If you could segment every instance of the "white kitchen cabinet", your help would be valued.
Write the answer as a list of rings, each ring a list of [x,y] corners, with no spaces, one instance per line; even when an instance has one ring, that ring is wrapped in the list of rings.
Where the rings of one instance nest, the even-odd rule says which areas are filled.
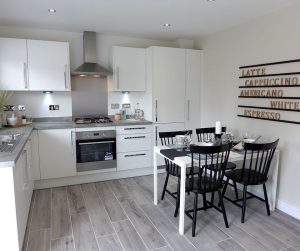
[[[112,56],[111,63],[111,67],[113,70],[113,91],[146,91],[146,50],[143,48],[136,48],[113,46],[111,52]]]
[[[33,40],[27,40],[28,56],[29,87],[30,90],[35,91],[70,91],[70,78],[69,55],[69,44],[64,42],[45,41]]]
[[[147,53],[147,81],[150,81],[149,85],[152,86],[153,121],[159,123],[184,122],[185,91],[185,50],[178,48],[156,47],[149,47]]]
[[[76,174],[75,140],[74,135],[75,129],[55,129],[51,130],[38,130],[39,144],[40,166],[41,175],[41,179],[61,178],[62,177],[75,176]]]
[[[29,139],[22,152],[16,164],[13,168],[14,184],[14,189],[15,205],[17,228],[19,248],[21,251],[24,238],[28,217],[32,195],[33,189],[33,179],[31,169],[32,171],[31,144],[31,139]]]
[[[27,49],[26,40],[22,39],[4,38],[0,38],[0,90],[10,90],[21,91],[28,90],[28,80]]]
[[[185,102],[185,130],[191,130],[195,131],[195,129],[200,127],[200,95],[201,91],[202,69],[202,51],[196,50],[186,49],[186,74],[185,91],[186,95]],[[196,137],[195,132],[193,138],[195,141]]]
[[[130,152],[124,153],[118,153],[117,157],[117,161],[118,165],[117,170],[120,171],[133,169],[144,168],[150,167],[152,162],[152,151],[149,150],[147,151]]]
[[[125,170],[141,168],[151,167],[152,163],[152,125],[135,125],[133,126],[121,126],[116,128],[117,134],[117,171]]]

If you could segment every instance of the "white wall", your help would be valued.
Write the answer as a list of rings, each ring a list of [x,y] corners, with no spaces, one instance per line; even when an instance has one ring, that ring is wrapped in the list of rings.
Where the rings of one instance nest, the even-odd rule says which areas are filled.
[[[40,92],[34,93],[28,93],[23,96],[18,94],[16,98],[10,101],[15,104],[20,98],[22,103],[30,108],[37,106],[41,103],[45,105],[39,107],[39,109],[31,109],[28,113],[35,117],[68,116],[72,116],[72,95],[73,97],[73,110],[75,115],[82,114],[86,108],[87,114],[98,113],[103,113],[103,95],[107,95],[107,82],[106,78],[93,80],[82,78],[78,79],[72,78],[72,82],[74,82],[73,93],[63,92],[65,93],[52,93],[52,99],[63,109],[59,112],[49,112],[47,100],[44,99],[47,97]],[[68,32],[51,30],[37,29],[14,27],[0,26],[0,37],[24,38],[57,41],[65,41],[70,43],[70,60],[71,70],[77,68],[83,61],[83,42],[82,33]],[[98,34],[97,36],[98,62],[105,67],[109,68],[109,48],[114,45],[124,46],[145,48],[152,45],[176,47],[181,44],[181,41],[162,41],[110,35]],[[147,108],[143,101],[144,93],[129,93],[126,97],[121,93],[117,93],[109,92],[106,101],[105,109],[107,114],[112,115],[118,110],[110,110],[110,103],[119,103],[121,108],[122,103],[131,103],[132,107],[128,112],[131,113],[136,103],[140,102],[142,107]],[[87,102],[86,95],[91,94],[92,98]],[[99,86],[95,85],[95,81],[99,81]],[[97,93],[99,93],[99,99],[97,99]]]
[[[280,138],[281,164],[278,193],[278,208],[283,210],[300,218],[300,198],[299,194],[300,188],[300,126],[291,124],[242,118],[237,117],[239,74],[239,66],[246,65],[263,63],[300,58],[300,33],[298,32],[300,21],[300,6],[293,6],[260,19],[202,39],[197,42],[197,47],[204,50],[204,83],[202,89],[202,120],[202,126],[210,126],[214,125],[215,121],[220,120],[231,129],[241,132],[246,131],[265,136],[270,139]],[[300,96],[300,88],[297,92],[293,96]]]

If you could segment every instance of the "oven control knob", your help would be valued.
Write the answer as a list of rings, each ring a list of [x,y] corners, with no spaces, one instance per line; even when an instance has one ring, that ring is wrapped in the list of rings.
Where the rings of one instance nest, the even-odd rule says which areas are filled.
[[[102,136],[105,137],[106,137],[106,133],[103,133]]]

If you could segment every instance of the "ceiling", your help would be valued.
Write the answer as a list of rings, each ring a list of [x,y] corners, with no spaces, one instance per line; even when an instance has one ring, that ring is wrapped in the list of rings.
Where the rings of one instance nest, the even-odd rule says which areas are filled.
[[[85,30],[95,31],[101,33],[171,40],[181,38],[193,39],[220,31],[251,20],[296,3],[300,3],[300,0],[216,0],[212,2],[205,0],[25,0],[0,0],[0,25],[7,25],[53,29],[59,30],[81,32]],[[52,7],[58,11],[54,15],[47,11]],[[171,27],[164,27],[163,23],[170,23]]]

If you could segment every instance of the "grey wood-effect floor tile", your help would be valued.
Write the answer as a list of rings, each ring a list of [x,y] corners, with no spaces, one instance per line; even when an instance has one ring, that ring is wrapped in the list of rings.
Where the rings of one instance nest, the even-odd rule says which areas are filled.
[[[104,236],[97,238],[97,239],[100,250],[101,251],[121,251],[125,250],[123,249],[119,240],[116,234]]]
[[[220,229],[228,235],[232,237],[235,241],[239,243],[248,250],[252,250],[259,251],[266,250],[271,251],[271,249],[265,246],[253,237],[243,230],[235,225],[236,224],[231,224],[229,228],[226,228],[224,224],[222,223],[221,223],[217,225]]]
[[[225,239],[231,238],[219,229],[212,223],[209,224],[210,228],[208,225],[201,225],[197,219],[196,236],[192,238],[192,220],[185,216],[185,235],[188,240],[199,250],[207,251],[208,250],[221,250],[217,244],[218,241],[227,240]],[[178,232],[179,219],[174,217],[174,205],[165,200],[158,205],[158,206],[164,214],[174,225]]]
[[[136,183],[135,183],[133,178],[127,178],[129,179],[124,179],[120,180],[120,184],[125,188],[130,195],[139,205],[141,204],[152,203],[152,201],[145,196],[145,195]]]
[[[167,247],[158,248],[160,249],[155,249],[155,251],[172,251],[173,249],[169,246],[165,246]]]
[[[99,195],[101,200],[104,204],[106,210],[109,216],[111,221],[113,222],[127,219],[127,218],[117,199],[107,183],[105,182],[97,182],[99,183],[95,183],[95,185],[98,195]]]
[[[72,235],[68,203],[66,187],[59,187],[57,188],[53,188],[52,191],[52,214],[51,221],[52,239],[57,239],[63,237]]]
[[[153,183],[152,186],[150,186],[144,176],[139,176],[141,177],[135,177],[134,180],[139,187],[143,190],[143,194],[148,198],[149,198],[150,201],[153,201],[154,197],[153,199]]]
[[[269,233],[281,241],[287,244],[287,246],[290,246],[295,248],[300,249],[300,236],[296,235],[287,228],[281,225],[280,222],[275,222],[272,218],[272,216],[268,217],[269,216],[263,216],[258,214],[254,214],[249,220],[251,220],[253,224],[263,228],[264,230],[265,231]]]
[[[67,192],[69,204],[70,210],[70,214],[73,214],[86,212],[86,208],[84,203],[83,196],[81,190],[80,185],[76,185],[72,186],[68,186],[67,188]]]
[[[149,249],[154,249],[166,246],[168,244],[167,243],[160,233],[157,230],[139,207],[134,200],[128,197],[124,197],[119,199],[120,202],[127,215],[135,228],[144,241],[144,242]]]
[[[24,239],[22,247],[22,251],[26,251],[26,250],[28,243],[29,234],[30,230],[30,226],[32,218],[33,212],[33,208],[35,197],[36,191],[33,191],[29,212],[27,223],[26,229],[25,232]]]
[[[42,229],[40,230],[30,231],[29,236],[27,251],[50,251],[50,229]]]
[[[157,207],[151,204],[146,204],[141,206],[143,210],[150,219],[151,221],[156,227],[159,231],[164,237],[172,248],[177,251],[188,251],[197,250],[192,244],[185,236],[181,236],[178,231],[178,230],[166,216],[161,212],[159,211]]]
[[[36,192],[33,209],[33,213],[34,217],[32,219],[31,223],[30,230],[36,230],[41,229],[50,228],[51,220],[51,189],[46,189],[42,190],[37,190]]]
[[[96,237],[115,233],[114,232],[114,230],[109,218],[109,217],[104,207],[104,205],[101,201],[96,191],[95,186],[96,185],[89,183],[91,184],[85,184],[81,185],[84,197],[86,207],[91,220],[92,224]]]
[[[271,249],[272,250],[279,250],[287,248],[289,246],[278,239],[266,231],[264,230],[262,226],[258,226],[252,222],[250,218],[249,218],[244,222],[246,223],[241,223],[240,220],[241,209],[238,207],[232,204],[227,204],[227,208],[228,208],[227,212],[231,219],[232,219],[232,223],[236,224],[239,227],[251,235],[265,246]]]
[[[112,191],[113,191],[114,195],[118,198],[122,197],[129,196],[129,195],[125,188],[121,185],[119,180],[111,180],[113,181],[108,181],[106,182],[109,186]]]
[[[148,250],[147,249],[147,248],[138,234],[132,225],[129,220],[124,220],[122,221],[114,222],[113,225],[120,240],[125,250],[136,251]]]
[[[88,251],[86,250],[93,251],[98,251],[99,249],[97,243],[88,214],[86,213],[83,213],[79,214],[75,214],[71,215],[72,224],[73,228],[73,232],[74,240],[76,251]]]
[[[66,237],[65,237],[58,239],[52,240],[51,243],[51,251],[74,251],[74,242],[72,237],[70,236]]]
[[[229,251],[246,251],[246,249],[244,248],[235,241],[233,239],[229,239],[218,243],[218,245],[222,250]]]

